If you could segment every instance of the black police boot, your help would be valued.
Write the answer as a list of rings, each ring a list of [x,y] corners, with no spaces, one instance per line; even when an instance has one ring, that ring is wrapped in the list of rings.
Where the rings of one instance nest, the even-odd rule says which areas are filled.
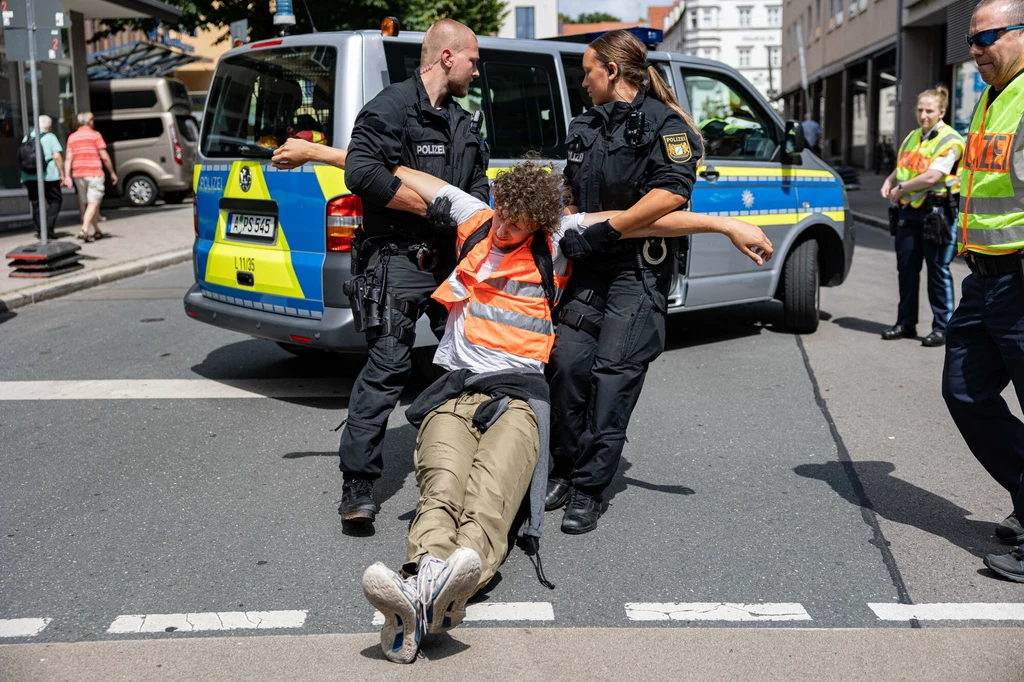
[[[574,488],[570,492],[568,505],[565,510],[561,524],[561,531],[568,534],[583,534],[596,529],[598,520],[601,514],[602,500],[600,496],[594,496]]]
[[[931,331],[922,341],[922,346],[929,347],[939,347],[945,345],[945,336],[944,332],[938,331]]]
[[[998,539],[1009,544],[1019,545],[1024,543],[1024,527],[1017,518],[1015,511],[1007,517],[995,527],[995,534]]]
[[[916,327],[912,325],[905,325],[897,324],[882,333],[881,338],[885,340],[894,340],[904,338],[914,338],[917,336]]]
[[[545,511],[551,511],[560,508],[565,505],[568,499],[570,490],[570,484],[566,479],[554,478],[548,480],[547,487],[547,491],[545,499]]]
[[[345,479],[343,485],[343,493],[340,511],[344,522],[374,523],[377,507],[372,495],[373,487],[373,481],[368,479]]]
[[[1024,550],[1018,548],[1007,554],[1002,555],[990,554],[984,558],[984,564],[990,569],[1001,576],[1018,583],[1024,583]]]

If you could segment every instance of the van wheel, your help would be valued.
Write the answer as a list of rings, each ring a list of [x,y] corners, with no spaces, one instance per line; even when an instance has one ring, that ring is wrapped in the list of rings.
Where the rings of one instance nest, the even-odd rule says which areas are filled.
[[[167,192],[163,194],[163,198],[166,203],[171,204],[178,204],[182,203],[187,195],[187,192],[177,191],[179,192]]]
[[[783,268],[782,279],[782,295],[784,326],[789,331],[802,334],[815,332],[819,324],[820,296],[820,279],[818,259],[818,242],[811,239],[798,245],[788,256]]]
[[[149,176],[143,175],[134,175],[125,184],[125,193],[132,206],[140,207],[151,206],[156,200],[159,194],[156,183]]]

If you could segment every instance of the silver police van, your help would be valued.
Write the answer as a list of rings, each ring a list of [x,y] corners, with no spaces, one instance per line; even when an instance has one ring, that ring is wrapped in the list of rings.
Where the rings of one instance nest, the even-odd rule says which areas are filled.
[[[390,83],[408,79],[418,67],[422,32],[385,36],[375,30],[304,35],[255,42],[230,50],[218,62],[204,113],[194,177],[195,205],[194,284],[183,301],[188,315],[200,321],[276,342],[287,349],[365,350],[364,335],[355,331],[343,284],[349,277],[352,238],[362,222],[362,202],[346,189],[343,170],[314,163],[283,172],[270,166],[271,150],[292,135],[338,147],[348,147],[353,122],[362,106]],[[703,213],[733,216],[761,227],[774,244],[775,258],[758,268],[719,234],[690,237],[669,302],[672,313],[774,299],[782,301],[785,327],[799,333],[814,332],[819,322],[819,287],[841,285],[849,270],[854,248],[853,226],[840,176],[804,147],[800,124],[782,119],[737,71],[718,62],[653,50],[649,55],[701,129],[706,141],[706,159],[692,193],[691,209]],[[582,84],[584,43],[480,38],[480,76],[460,103],[470,112],[483,111],[483,134],[490,152],[490,177],[530,151],[562,165],[569,121],[592,104]],[[416,344],[434,344],[425,319],[421,319]]]

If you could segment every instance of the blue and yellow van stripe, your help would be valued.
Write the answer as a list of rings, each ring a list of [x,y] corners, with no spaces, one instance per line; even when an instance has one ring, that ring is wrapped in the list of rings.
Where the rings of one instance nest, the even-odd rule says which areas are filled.
[[[278,170],[268,163],[257,160],[243,160],[220,164],[197,164],[194,174],[194,185],[199,226],[199,236],[196,246],[196,268],[203,295],[213,299],[275,313],[304,317],[321,318],[323,314],[323,268],[326,247],[325,214],[327,201],[348,192],[342,170],[329,166],[309,164],[290,170]],[[221,197],[237,199],[273,200],[278,207],[278,232],[272,244],[226,238],[228,212],[220,210],[219,204]],[[254,262],[254,287],[237,284],[237,273],[245,258]],[[252,180],[247,192],[240,187],[241,168],[249,168]]]

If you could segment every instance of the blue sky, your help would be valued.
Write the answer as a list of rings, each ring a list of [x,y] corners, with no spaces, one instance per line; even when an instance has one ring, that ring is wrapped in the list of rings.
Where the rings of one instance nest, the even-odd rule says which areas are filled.
[[[559,0],[559,12],[575,17],[584,12],[606,12],[620,18],[624,21],[635,21],[641,16],[646,17],[648,5],[670,5],[672,0],[665,0],[652,2],[645,0]]]

